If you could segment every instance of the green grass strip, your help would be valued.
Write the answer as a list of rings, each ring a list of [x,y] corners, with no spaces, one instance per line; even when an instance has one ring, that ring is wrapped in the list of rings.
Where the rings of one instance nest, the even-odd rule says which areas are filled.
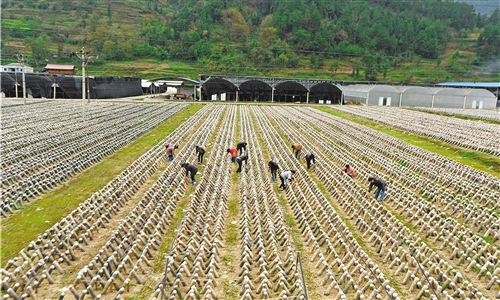
[[[48,192],[40,199],[35,201],[1,222],[0,257],[0,265],[4,266],[6,262],[16,256],[19,251],[26,247],[28,243],[59,221],[92,195],[95,191],[99,190],[130,165],[135,160],[167,136],[191,116],[204,106],[200,104],[194,104],[184,109],[158,126],[149,131],[108,157],[67,181],[57,188]]]
[[[327,107],[318,107],[319,110],[334,115],[370,128],[386,134],[418,147],[451,159],[463,164],[485,172],[494,176],[500,179],[500,158],[493,155],[456,146],[434,139],[410,133],[396,128],[389,125],[369,120],[344,112]]]

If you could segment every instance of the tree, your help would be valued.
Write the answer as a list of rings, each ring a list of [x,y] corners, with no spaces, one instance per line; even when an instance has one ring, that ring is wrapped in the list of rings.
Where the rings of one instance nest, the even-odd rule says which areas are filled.
[[[377,60],[375,56],[370,54],[363,56],[362,61],[365,67],[365,80],[371,81],[375,81],[377,80],[377,76],[378,74],[376,66]]]
[[[131,46],[126,43],[122,43],[118,45],[116,42],[110,40],[106,40],[108,41],[104,42],[102,53],[104,55],[105,59],[114,60],[123,60],[127,58],[127,53],[131,53],[132,51]]]
[[[341,65],[337,62],[332,62],[329,68],[329,71],[334,72],[332,73],[336,73],[339,70],[340,66]]]
[[[303,49],[307,49],[307,45],[311,42],[311,34],[306,30],[301,28],[293,31],[289,40],[290,43],[295,45],[296,48]]]
[[[315,70],[316,70],[323,67],[324,65],[324,56],[320,54],[312,54],[310,60],[311,67]]]
[[[111,6],[108,2],[107,11],[107,16],[110,21],[112,17],[112,13]]]
[[[231,40],[237,42],[245,42],[249,34],[249,29],[240,11],[234,8],[230,8],[222,12],[224,22],[228,29]]]
[[[496,57],[500,56],[500,21],[499,23],[487,25],[481,33],[478,39],[477,43],[478,47],[477,54],[483,58],[487,58]]]
[[[425,58],[434,59],[438,57],[440,50],[439,42],[437,38],[437,33],[433,27],[427,27],[424,31],[420,31],[417,36],[416,43],[415,52]]]
[[[436,65],[439,67],[442,62],[442,58],[440,56],[436,58]]]
[[[35,59],[35,63],[38,67],[38,61],[41,60],[48,58],[52,55],[51,54],[47,46],[47,37],[46,35],[42,35],[35,38],[26,38],[25,43],[31,46],[31,48],[34,61]]]
[[[287,64],[288,64],[289,60],[288,56],[284,53],[282,53],[278,56],[278,60],[283,68],[286,68]]]

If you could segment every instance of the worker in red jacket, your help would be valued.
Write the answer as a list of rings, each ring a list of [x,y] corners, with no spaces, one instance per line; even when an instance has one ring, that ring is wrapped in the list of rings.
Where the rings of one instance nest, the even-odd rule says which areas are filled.
[[[352,178],[354,177],[355,173],[354,169],[348,164],[347,163],[343,170],[346,174]]]
[[[236,158],[238,155],[238,150],[236,148],[232,147],[226,150],[226,155],[231,155],[231,160],[234,164],[236,162]]]

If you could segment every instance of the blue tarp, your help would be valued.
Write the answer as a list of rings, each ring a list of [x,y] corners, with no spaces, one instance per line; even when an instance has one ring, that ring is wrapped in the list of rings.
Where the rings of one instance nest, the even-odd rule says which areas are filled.
[[[444,82],[446,83],[441,83],[435,84],[438,86],[459,87],[481,88],[500,88],[500,82]]]

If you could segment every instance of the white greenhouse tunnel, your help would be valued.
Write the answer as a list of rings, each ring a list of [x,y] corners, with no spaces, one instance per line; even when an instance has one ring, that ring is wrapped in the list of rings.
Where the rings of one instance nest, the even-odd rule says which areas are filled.
[[[367,105],[389,106],[412,107],[462,108],[477,109],[495,109],[497,100],[496,96],[491,92],[485,89],[442,88],[438,87],[402,86],[376,85],[352,85],[350,86],[339,86],[342,90],[345,102],[352,101]]]

